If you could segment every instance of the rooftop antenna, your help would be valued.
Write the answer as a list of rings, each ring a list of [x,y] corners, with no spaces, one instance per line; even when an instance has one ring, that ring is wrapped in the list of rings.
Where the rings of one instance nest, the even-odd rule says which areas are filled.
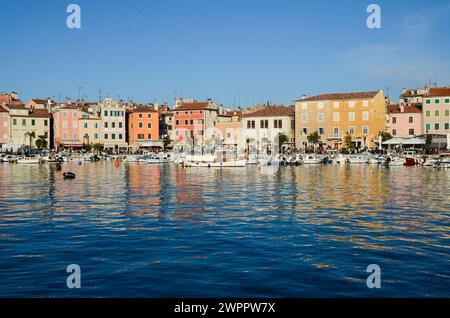
[[[181,98],[183,98],[183,88],[181,88]]]
[[[437,78],[435,75],[434,87],[436,88],[437,86]]]
[[[81,89],[84,87],[78,86],[78,99],[80,102],[81,98]]]
[[[99,104],[101,102],[102,98],[102,90],[103,89],[99,88],[98,92],[99,100]]]

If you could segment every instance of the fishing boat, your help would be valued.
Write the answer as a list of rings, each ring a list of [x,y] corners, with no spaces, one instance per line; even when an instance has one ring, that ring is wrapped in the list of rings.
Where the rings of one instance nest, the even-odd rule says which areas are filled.
[[[305,164],[321,164],[323,159],[317,155],[309,154],[310,155],[306,155],[302,156],[302,163]]]
[[[351,156],[347,159],[349,164],[367,164],[369,161],[368,157],[361,155],[357,155],[355,156]]]
[[[16,162],[18,164],[39,164],[40,162],[39,158],[33,157],[21,157],[23,158],[18,158]]]

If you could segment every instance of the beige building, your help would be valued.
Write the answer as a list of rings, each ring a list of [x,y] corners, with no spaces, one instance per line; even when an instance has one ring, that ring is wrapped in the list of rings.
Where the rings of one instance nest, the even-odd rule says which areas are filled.
[[[321,138],[321,144],[336,149],[344,147],[343,142],[345,135],[349,132],[356,147],[373,147],[378,137],[379,133],[385,130],[386,110],[385,96],[381,90],[370,92],[342,93],[325,94],[311,97],[305,97],[295,102],[295,130],[296,148],[303,149],[308,146],[307,136],[317,131]]]
[[[244,149],[245,145],[243,134],[242,119],[242,111],[224,111],[224,114],[218,116],[218,121],[216,127],[220,132],[222,141],[224,146],[231,146],[235,147],[239,150]]]
[[[294,124],[295,115],[293,106],[286,107],[282,106],[268,106],[253,112],[247,113],[242,116],[243,141],[244,145],[249,144],[255,146],[257,151],[261,152],[265,152],[265,150],[278,146],[278,138],[279,134],[283,134],[287,136],[288,140],[288,144],[295,145]]]
[[[11,106],[12,105],[6,107],[9,109],[11,133],[10,135],[11,143],[19,145],[30,145],[31,140],[31,147],[35,147],[35,140],[41,136],[45,136],[47,140],[48,144],[50,144],[49,135],[50,137],[50,113],[45,109],[29,109],[22,105],[17,105]],[[34,137],[29,138],[31,133],[34,133]]]
[[[78,131],[79,141],[83,144],[95,144],[100,143],[101,133],[101,118],[93,113],[88,111],[86,109],[82,110],[79,110],[78,115]]]

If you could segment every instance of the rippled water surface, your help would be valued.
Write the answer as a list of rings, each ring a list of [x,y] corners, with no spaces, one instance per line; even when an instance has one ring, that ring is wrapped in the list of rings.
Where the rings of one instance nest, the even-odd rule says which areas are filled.
[[[77,173],[76,180],[63,180],[62,174],[49,165],[33,166],[0,164],[0,297],[217,297],[221,296],[320,297],[402,297],[423,296],[450,297],[450,171],[427,169],[419,167],[317,166],[288,167],[259,169],[255,167],[219,170],[135,164],[116,166],[111,162],[80,164],[68,163],[62,169]],[[81,289],[71,290],[66,287],[66,266],[73,263],[81,266]],[[370,290],[366,285],[368,264],[379,264],[382,272],[382,289]]]

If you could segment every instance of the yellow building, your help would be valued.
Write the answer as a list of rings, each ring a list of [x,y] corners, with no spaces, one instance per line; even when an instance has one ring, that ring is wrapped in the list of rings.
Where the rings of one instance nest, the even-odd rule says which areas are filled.
[[[295,102],[295,127],[296,147],[300,149],[308,146],[307,136],[317,131],[321,137],[321,145],[336,149],[345,147],[343,144],[344,137],[348,133],[352,136],[352,140],[356,147],[373,147],[378,137],[379,133],[385,130],[386,107],[384,93],[381,91],[366,92],[344,93],[324,94],[311,97],[305,97]]]
[[[78,134],[80,142],[84,144],[92,144],[101,143],[100,127],[101,125],[101,117],[97,116],[92,113],[85,111],[81,110],[79,111],[78,126],[79,132]]]
[[[4,107],[9,110],[10,120],[10,135],[11,143],[17,145],[24,145],[34,147],[36,147],[35,140],[41,137],[46,139],[48,145],[49,145],[50,127],[50,113],[45,109],[29,109],[22,105],[8,105]]]

